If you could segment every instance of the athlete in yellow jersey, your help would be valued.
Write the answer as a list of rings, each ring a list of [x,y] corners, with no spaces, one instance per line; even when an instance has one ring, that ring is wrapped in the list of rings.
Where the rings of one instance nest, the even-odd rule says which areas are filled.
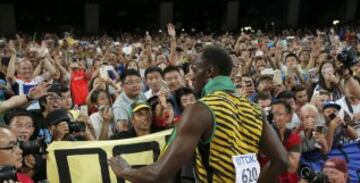
[[[201,99],[183,113],[182,120],[176,132],[176,137],[162,157],[158,161],[151,165],[136,169],[131,168],[123,158],[117,157],[110,158],[108,162],[114,172],[118,176],[124,177],[129,181],[142,183],[149,182],[163,182],[167,180],[181,168],[183,164],[187,162],[196,150],[196,161],[195,165],[197,182],[215,182],[222,183],[243,182],[241,183],[261,182],[265,183],[276,182],[276,177],[286,170],[288,165],[288,158],[287,153],[276,134],[266,120],[263,114],[257,106],[250,102],[245,98],[234,96],[235,87],[229,77],[232,70],[232,61],[230,57],[223,49],[216,47],[207,47],[193,66],[194,76],[193,81],[196,93],[201,95]],[[260,173],[256,155],[260,151],[271,159],[267,167],[263,168]]]

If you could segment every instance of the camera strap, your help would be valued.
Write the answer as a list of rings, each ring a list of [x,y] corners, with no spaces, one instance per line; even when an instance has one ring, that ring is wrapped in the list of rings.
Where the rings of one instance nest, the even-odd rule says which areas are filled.
[[[350,100],[349,101],[348,97],[345,96],[345,98],[344,96],[345,102],[351,114],[353,114],[353,109],[351,105]]]

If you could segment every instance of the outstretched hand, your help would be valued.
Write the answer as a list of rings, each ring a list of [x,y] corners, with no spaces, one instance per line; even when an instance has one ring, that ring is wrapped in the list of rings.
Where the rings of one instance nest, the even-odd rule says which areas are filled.
[[[125,172],[131,169],[131,167],[126,161],[126,160],[119,156],[115,156],[117,157],[113,157],[109,159],[108,160],[108,164],[112,169],[114,173],[117,177],[123,177],[125,176]]]
[[[167,25],[168,31],[169,36],[174,37],[176,36],[175,26],[172,24],[170,23]]]
[[[50,87],[49,83],[44,83],[46,82],[42,83],[30,89],[29,93],[28,94],[28,95],[31,99],[36,100],[48,94],[47,91]]]

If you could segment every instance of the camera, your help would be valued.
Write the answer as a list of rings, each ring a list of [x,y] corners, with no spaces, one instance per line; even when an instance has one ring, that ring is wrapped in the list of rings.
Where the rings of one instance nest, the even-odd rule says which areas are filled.
[[[356,50],[355,50],[351,47],[346,47],[348,48],[344,48],[337,56],[337,60],[338,60],[343,64],[345,68],[349,68],[358,63],[358,59]]]
[[[74,122],[68,122],[69,130],[70,133],[75,132],[84,132],[86,130],[86,126],[85,123],[76,121]]]
[[[17,171],[15,166],[1,166],[0,169],[0,182],[3,182],[9,180],[18,181],[17,178]]]
[[[23,155],[36,154],[46,154],[47,145],[44,139],[37,139],[39,140],[34,140],[26,142],[22,141],[20,141],[20,146],[19,146],[22,151],[23,151]]]
[[[300,176],[304,179],[308,181],[310,183],[328,183],[329,181],[327,176],[321,172],[318,172],[318,173],[312,170],[308,167],[304,167],[300,169]]]

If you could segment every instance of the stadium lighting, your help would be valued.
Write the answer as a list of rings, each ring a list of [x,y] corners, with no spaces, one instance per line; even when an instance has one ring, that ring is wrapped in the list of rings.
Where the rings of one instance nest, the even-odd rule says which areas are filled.
[[[250,26],[245,26],[244,29],[246,31],[251,31],[252,29],[252,27]]]
[[[340,21],[338,20],[333,20],[333,25],[336,25],[340,23]]]

